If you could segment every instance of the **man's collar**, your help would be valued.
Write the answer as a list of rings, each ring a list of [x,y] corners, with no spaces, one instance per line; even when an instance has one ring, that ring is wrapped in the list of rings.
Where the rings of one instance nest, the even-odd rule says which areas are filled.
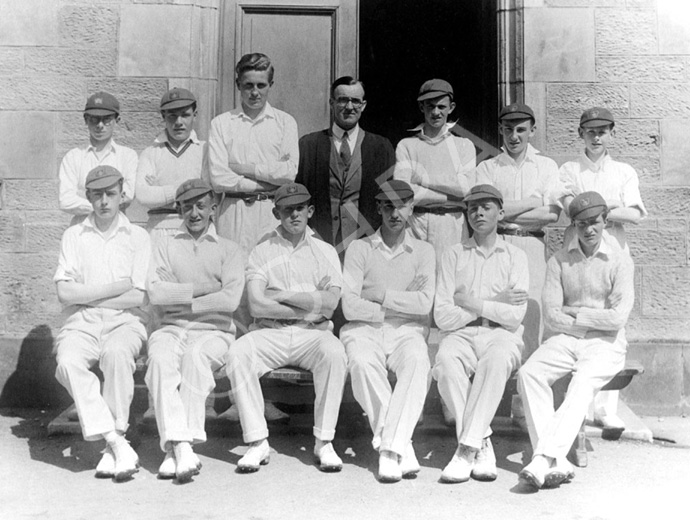
[[[241,105],[235,109],[230,112],[233,117],[243,119],[254,122],[258,122],[265,118],[269,118],[276,119],[276,115],[275,110],[268,101],[267,101],[262,111],[253,119],[246,114],[243,109]]]
[[[333,134],[338,140],[342,140],[343,134],[347,131],[340,127],[334,122],[332,125],[331,130]],[[356,137],[359,131],[359,127],[358,122],[353,128],[347,130],[348,134],[348,138],[350,139],[354,136]]]
[[[116,222],[113,229],[117,230],[121,229],[127,232],[131,232],[132,226],[131,222],[129,220],[122,212],[118,212],[118,214],[116,217]],[[102,233],[96,225],[95,220],[95,215],[93,211],[82,221],[83,231],[91,231],[99,233]]]
[[[160,144],[170,143],[169,137],[167,133],[167,130],[163,130],[154,140],[155,143]],[[196,130],[192,130],[188,139],[186,142],[181,144],[182,147],[187,141],[190,141],[195,144],[200,144],[200,141],[195,131]]]
[[[524,160],[525,161],[535,162],[538,155],[541,153],[528,142],[525,155]],[[510,164],[516,164],[516,161],[509,154],[504,146],[502,146],[501,149],[503,153],[498,156],[498,160]]]
[[[109,142],[104,148],[105,149],[103,150],[108,149],[114,152],[118,152],[117,151],[119,147],[120,146],[115,143],[114,139],[111,138]],[[97,149],[96,148],[90,141],[87,147],[87,151],[95,150]]]
[[[384,241],[381,232],[381,228],[378,228],[375,233],[371,235],[371,240],[374,248],[385,248],[391,251],[395,251],[400,247],[409,252],[413,251],[414,247],[411,236],[409,234],[406,228],[404,232],[404,237],[401,246],[396,247],[395,249],[391,249]]]
[[[602,232],[602,236],[600,244],[597,250],[594,254],[595,256],[600,254],[605,256],[610,257],[613,250],[608,238],[608,234],[605,230]],[[576,232],[567,246],[567,250],[570,252],[577,250],[579,250],[583,256],[585,256],[584,252],[581,247],[579,242],[579,238]]]
[[[505,241],[501,235],[497,235],[493,246],[491,249],[490,253],[496,250],[502,251],[506,249]],[[477,243],[474,235],[462,241],[463,246],[467,249],[477,249],[480,247]]]
[[[440,133],[435,137],[431,138],[424,134],[424,123],[421,123],[415,127],[408,130],[412,132],[416,132],[416,136],[423,140],[428,142],[435,143],[440,141],[451,135],[449,130],[455,126],[455,122],[446,122],[444,126]]]
[[[199,237],[198,241],[201,241],[207,238],[216,242],[220,241],[214,223],[210,222],[208,228],[204,234]],[[184,221],[180,226],[175,234],[175,238],[187,236],[193,239],[193,238],[186,226]]]
[[[280,240],[286,242],[291,242],[283,236],[283,231],[282,226],[280,223],[273,231],[271,236],[276,237]],[[316,233],[311,227],[307,226],[304,235],[300,241],[297,245],[299,245],[308,240],[311,240]]]
[[[604,153],[596,162],[592,160],[586,155],[586,148],[582,153],[580,158],[583,163],[587,166],[587,168],[593,171],[598,171],[611,159],[608,149]]]

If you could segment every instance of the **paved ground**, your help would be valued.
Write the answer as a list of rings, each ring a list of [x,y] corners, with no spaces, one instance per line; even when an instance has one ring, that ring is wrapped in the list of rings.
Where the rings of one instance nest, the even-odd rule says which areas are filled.
[[[669,519],[688,518],[687,494],[690,489],[690,439],[690,418],[645,419],[669,440],[679,431],[682,442],[605,441],[593,436],[588,468],[578,469],[575,481],[556,490],[530,491],[517,484],[517,473],[529,455],[526,437],[494,434],[494,443],[499,461],[499,479],[493,483],[470,482],[457,485],[439,484],[440,471],[456,449],[452,433],[439,426],[433,417],[415,434],[415,447],[423,469],[416,479],[388,485],[378,483],[375,478],[377,458],[369,445],[369,435],[356,416],[346,419],[334,444],[346,463],[341,474],[323,474],[313,465],[311,451],[313,444],[307,416],[297,417],[290,426],[271,429],[272,462],[254,475],[235,474],[235,465],[244,450],[238,428],[232,427],[214,432],[209,442],[197,449],[204,464],[201,474],[187,485],[157,480],[155,472],[162,459],[155,434],[149,427],[133,440],[144,466],[132,481],[118,484],[93,478],[93,470],[99,458],[99,444],[86,442],[74,435],[48,437],[45,428],[52,415],[35,411],[5,411],[0,418],[0,518],[9,520],[34,518],[63,519],[137,518],[194,519],[410,519],[414,518],[455,519],[589,519],[594,520],[658,518]]]

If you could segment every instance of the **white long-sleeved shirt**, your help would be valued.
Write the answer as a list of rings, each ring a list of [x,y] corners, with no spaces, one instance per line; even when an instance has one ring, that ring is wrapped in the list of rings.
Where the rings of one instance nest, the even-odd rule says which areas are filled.
[[[619,245],[616,238],[604,232],[600,247],[590,258],[586,257],[580,247],[577,235],[552,257],[547,264],[546,279],[543,292],[542,306],[544,314],[545,326],[553,332],[569,334],[579,338],[605,336],[612,336],[624,339],[624,327],[634,304],[634,268],[632,259]],[[563,312],[563,306],[581,308],[575,318]]]
[[[245,257],[242,249],[233,242],[218,236],[212,223],[207,232],[196,240],[191,236],[183,224],[177,234],[162,237],[153,255],[148,275],[147,286],[151,303],[160,307],[162,315],[160,323],[199,329],[216,329],[234,333],[235,329],[232,314],[238,306],[244,286]],[[194,284],[200,284],[218,282],[222,286],[219,291],[196,297],[193,296]],[[176,282],[163,281],[157,271],[160,267],[176,278]]]
[[[61,210],[73,215],[88,215],[93,209],[85,194],[85,183],[88,173],[94,168],[101,165],[106,165],[114,167],[123,175],[123,203],[131,202],[135,195],[135,187],[138,158],[137,154],[133,149],[116,144],[112,139],[106,146],[100,159],[96,155],[95,148],[90,144],[71,149],[64,157],[61,163],[58,174],[59,194],[59,206]]]
[[[398,323],[415,322],[428,327],[435,290],[435,256],[434,249],[429,243],[415,239],[409,233],[405,233],[404,241],[396,248],[392,250],[385,244],[379,229],[374,235],[354,241],[346,251],[344,267],[344,283],[342,301],[343,311],[347,320],[377,323],[392,321]],[[384,300],[381,304],[362,298],[361,293],[374,285],[382,284],[386,288]],[[417,275],[427,276],[427,281],[421,290],[414,291],[405,290]]]
[[[505,241],[502,236],[498,236],[494,245],[487,255],[477,246],[474,236],[447,249],[443,255],[437,282],[434,312],[434,316],[437,326],[444,331],[452,331],[462,328],[479,317],[485,318],[498,323],[508,331],[521,335],[521,324],[527,309],[527,305],[513,305],[490,300],[500,293],[509,288],[529,291],[529,276],[527,256],[521,249]],[[454,296],[457,292],[483,300],[482,311],[480,316],[454,303]]]
[[[285,184],[295,180],[299,159],[298,136],[297,124],[293,117],[267,103],[262,113],[255,120],[249,117],[239,108],[221,114],[212,120],[209,136],[209,149],[208,154],[210,181],[217,192],[229,191],[236,192],[255,191],[252,187],[248,187],[247,179],[230,168],[230,163],[249,164],[255,165],[255,179],[275,185]]]
[[[415,205],[439,207],[448,206],[458,206],[458,203],[451,203],[440,201],[438,192],[427,188],[431,185],[459,188],[466,193],[470,187],[468,176],[476,166],[476,154],[474,146],[470,140],[452,134],[449,130],[453,125],[447,124],[442,134],[432,139],[423,134],[423,124],[415,128],[416,135],[401,140],[396,147],[396,162],[393,175],[395,179],[406,181],[413,188]]]

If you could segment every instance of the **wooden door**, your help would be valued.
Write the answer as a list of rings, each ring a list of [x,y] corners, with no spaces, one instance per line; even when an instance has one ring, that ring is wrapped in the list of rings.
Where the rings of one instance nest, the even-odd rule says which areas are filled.
[[[234,66],[243,54],[258,51],[270,56],[275,69],[274,82],[268,101],[274,106],[289,113],[297,120],[300,136],[327,127],[330,121],[329,88],[333,80],[342,75],[358,76],[358,0],[225,0],[222,4],[220,79],[218,113],[232,109],[239,105],[239,95],[235,87]]]

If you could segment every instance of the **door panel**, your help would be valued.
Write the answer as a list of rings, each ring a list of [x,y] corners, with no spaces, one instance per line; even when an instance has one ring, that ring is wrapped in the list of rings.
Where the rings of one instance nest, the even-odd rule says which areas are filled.
[[[250,52],[261,52],[271,57],[275,70],[274,84],[268,97],[272,105],[291,114],[297,120],[300,136],[326,127],[329,123],[328,89],[333,80],[342,75],[357,75],[357,0],[327,0],[315,1],[303,0],[299,4],[276,0],[260,2],[249,0],[224,1],[223,34],[219,112],[231,109],[240,101],[234,85],[234,66],[241,56]]]

